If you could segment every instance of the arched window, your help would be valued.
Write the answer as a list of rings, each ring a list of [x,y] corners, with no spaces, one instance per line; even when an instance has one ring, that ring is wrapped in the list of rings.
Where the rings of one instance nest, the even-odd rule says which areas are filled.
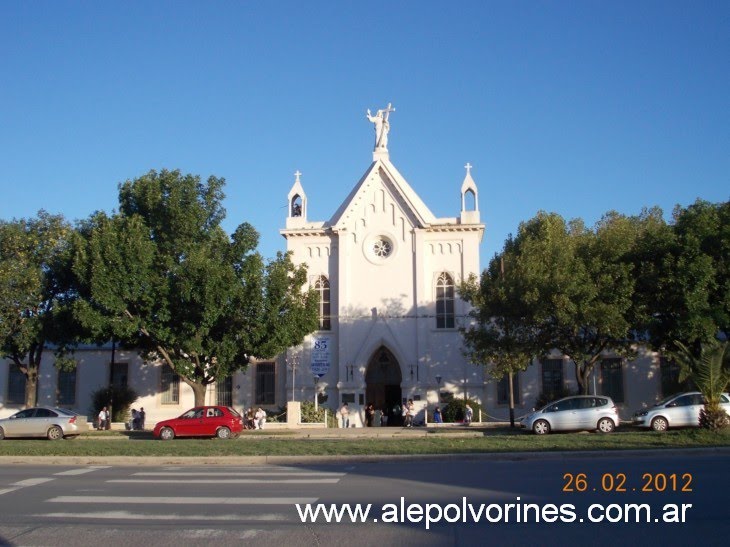
[[[293,217],[298,217],[302,216],[302,199],[299,195],[295,195],[292,199],[291,203],[291,207],[290,216]]]
[[[320,276],[315,283],[314,287],[319,295],[319,326],[320,330],[329,331],[331,328],[330,313],[330,285],[328,279],[324,276]]]
[[[448,273],[444,272],[439,275],[436,285],[436,327],[440,329],[447,329],[455,327],[455,309],[454,296],[455,292],[453,279]]]

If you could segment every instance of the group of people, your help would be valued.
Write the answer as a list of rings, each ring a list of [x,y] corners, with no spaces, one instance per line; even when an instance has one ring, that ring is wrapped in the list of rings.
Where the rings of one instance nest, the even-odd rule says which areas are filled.
[[[139,411],[133,408],[131,410],[131,416],[128,425],[128,430],[144,430],[146,415],[144,408],[145,407],[141,407]]]
[[[403,403],[401,410],[401,414],[403,418],[404,427],[412,427],[416,412],[415,411],[415,406],[413,400],[409,399],[406,403]]]
[[[348,403],[344,402],[338,412],[342,429],[343,428],[350,428],[350,412]],[[365,423],[366,427],[373,427],[375,422],[376,410],[373,404],[369,403],[365,408]],[[388,415],[386,410],[382,410],[380,414],[380,426],[383,427],[387,426],[388,420]]]
[[[267,417],[266,412],[260,407],[255,410],[250,406],[244,413],[245,421],[244,426],[245,424],[246,429],[264,429],[264,425],[266,421]]]
[[[399,411],[403,419],[403,423],[404,427],[413,427],[416,414],[414,400],[410,399],[401,405],[397,405],[392,409],[395,416]],[[341,427],[344,428],[350,428],[350,411],[348,403],[344,403],[338,411]],[[374,422],[376,411],[373,404],[368,404],[365,408],[365,421],[366,427],[372,427]],[[464,410],[463,425],[470,425],[473,419],[473,410],[469,404],[466,404]],[[443,423],[443,416],[440,408],[436,407],[433,412],[433,423],[438,424]],[[380,426],[387,426],[388,420],[388,413],[384,409],[381,413],[380,422]]]
[[[143,406],[139,411],[134,408],[131,409],[130,418],[126,425],[128,430],[144,430],[145,426],[146,413]],[[110,429],[111,419],[110,412],[105,405],[100,411],[97,417],[96,429],[101,430]]]

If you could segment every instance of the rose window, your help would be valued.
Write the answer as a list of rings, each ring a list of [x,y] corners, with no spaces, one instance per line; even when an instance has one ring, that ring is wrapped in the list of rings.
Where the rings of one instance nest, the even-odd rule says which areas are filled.
[[[374,255],[380,258],[384,258],[389,256],[392,251],[392,244],[384,238],[377,238],[373,243],[373,251]]]

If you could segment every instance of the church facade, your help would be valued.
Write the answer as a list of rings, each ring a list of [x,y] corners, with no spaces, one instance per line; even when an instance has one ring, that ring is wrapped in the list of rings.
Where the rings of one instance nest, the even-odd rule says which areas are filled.
[[[308,218],[308,199],[298,172],[288,197],[289,213],[282,231],[294,263],[307,265],[310,284],[320,295],[320,330],[305,340],[302,346],[290,349],[284,359],[287,366],[287,385],[295,394],[302,384],[325,395],[330,406],[336,407],[346,402],[356,410],[370,403],[389,416],[390,422],[400,420],[399,407],[404,400],[412,399],[418,408],[437,402],[442,389],[468,393],[469,387],[483,385],[483,370],[468,363],[462,353],[462,339],[458,329],[468,309],[457,296],[456,285],[471,274],[480,274],[479,247],[485,228],[480,219],[477,188],[468,164],[461,188],[461,209],[455,217],[437,218],[390,161],[385,130],[368,114],[376,129],[376,143],[371,164],[329,220],[315,220]]]

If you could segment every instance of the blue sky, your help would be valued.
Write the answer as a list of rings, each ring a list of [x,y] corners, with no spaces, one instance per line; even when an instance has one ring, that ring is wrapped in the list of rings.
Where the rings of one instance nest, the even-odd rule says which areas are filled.
[[[260,250],[268,257],[285,248],[278,230],[284,226],[287,194],[299,169],[308,199],[310,220],[328,220],[372,160],[373,130],[364,112],[394,104],[389,139],[390,159],[437,217],[458,216],[465,163],[471,162],[486,231],[481,251],[483,267],[520,223],[544,209],[594,224],[608,209],[635,215],[644,207],[658,205],[669,215],[675,204],[688,205],[698,198],[716,202],[730,199],[730,2],[619,1],[509,2],[474,1],[300,2],[95,2],[5,1],[0,4],[0,219],[28,217],[43,209],[77,220],[117,206],[117,183],[163,168],[226,179],[227,230],[247,220],[261,232]]]

